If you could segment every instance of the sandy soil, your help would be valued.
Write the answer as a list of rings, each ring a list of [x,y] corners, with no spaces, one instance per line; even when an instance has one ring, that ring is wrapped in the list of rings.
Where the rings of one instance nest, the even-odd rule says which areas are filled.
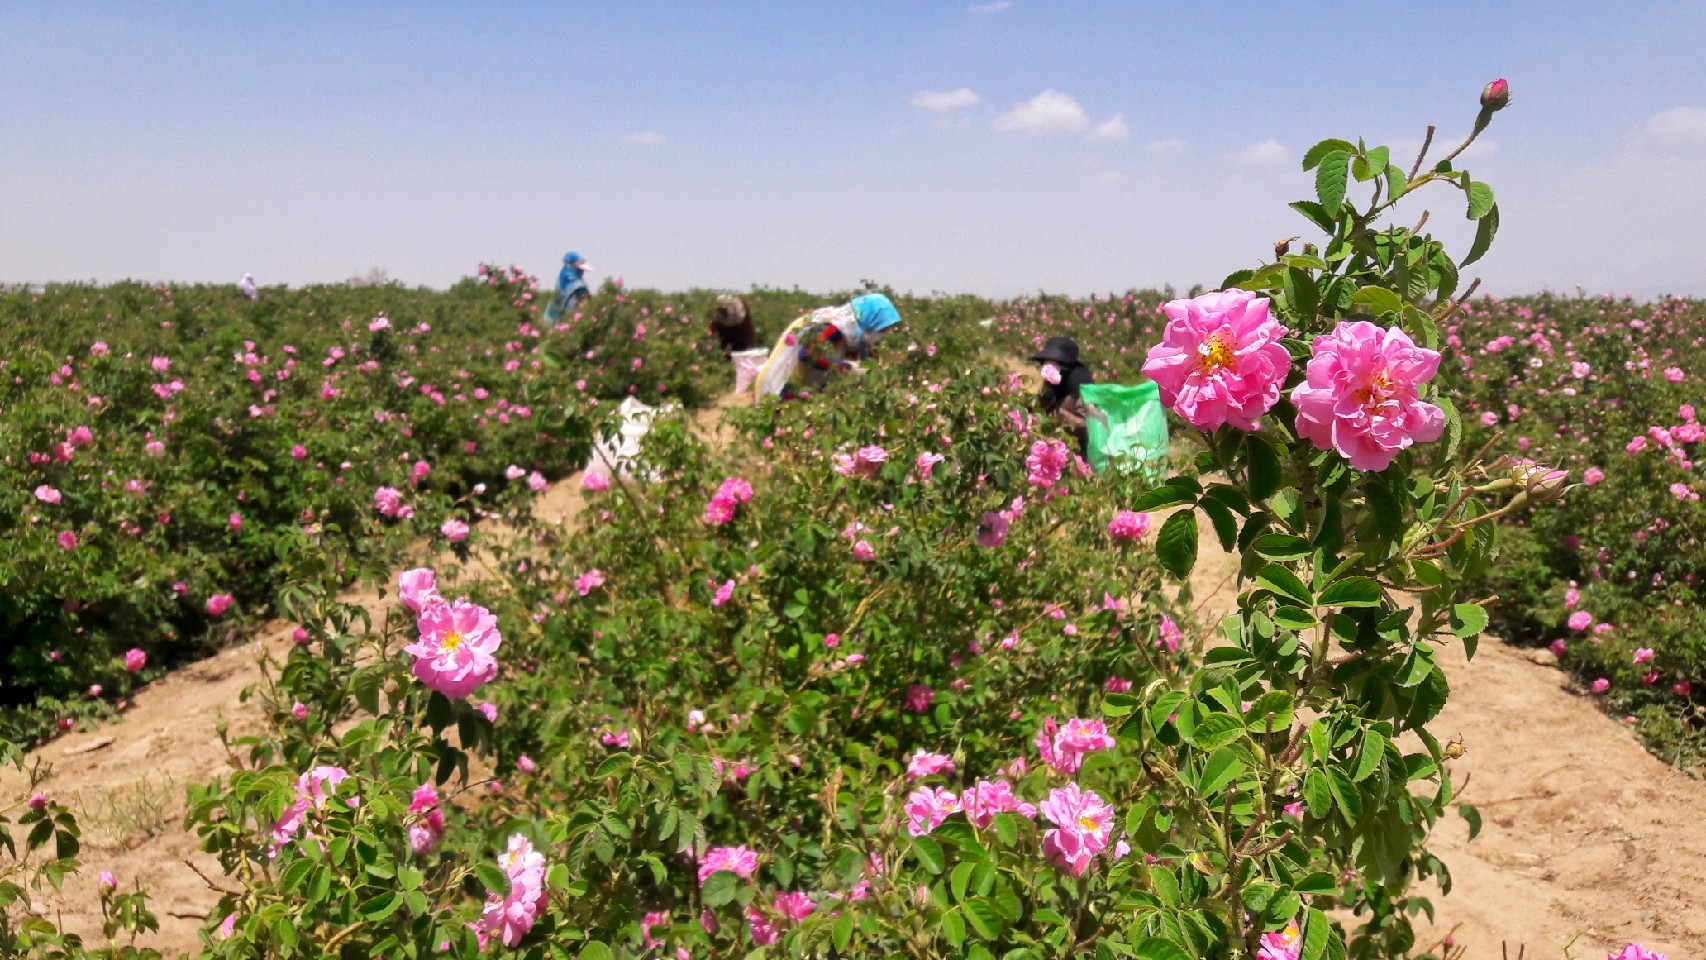
[[[1437,833],[1434,844],[1454,874],[1455,891],[1437,902],[1439,920],[1431,936],[1453,932],[1472,960],[1499,958],[1501,944],[1525,945],[1528,960],[1558,959],[1573,940],[1579,960],[1593,960],[1630,938],[1669,953],[1673,960],[1706,956],[1706,785],[1676,774],[1642,750],[1622,726],[1572,691],[1563,672],[1529,662],[1522,653],[1487,637],[1472,664],[1450,651],[1441,657],[1454,693],[1435,730],[1464,738],[1469,752],[1454,768],[1470,781],[1464,797],[1482,810],[1485,829],[1470,843],[1464,822],[1453,817]],[[225,720],[234,736],[258,728],[264,718],[238,700],[242,689],[258,680],[257,650],[281,655],[289,643],[286,624],[262,626],[255,641],[180,670],[139,692],[123,723],[54,740],[31,756],[47,773],[40,788],[80,812],[85,826],[85,873],[71,879],[63,893],[39,898],[45,913],[98,943],[99,917],[94,872],[108,868],[127,886],[142,880],[161,919],[161,931],[147,942],[170,955],[199,948],[198,931],[219,896],[191,865],[218,883],[218,867],[182,828],[185,787],[230,769],[214,729]],[[1200,617],[1211,624],[1234,605],[1233,563],[1209,537],[1192,580]],[[582,505],[577,474],[543,494],[535,510],[555,522],[572,522]],[[0,771],[0,799],[19,800],[27,784],[15,770]],[[715,410],[695,415],[697,425],[720,442]],[[369,593],[349,598],[378,606],[380,599]]]

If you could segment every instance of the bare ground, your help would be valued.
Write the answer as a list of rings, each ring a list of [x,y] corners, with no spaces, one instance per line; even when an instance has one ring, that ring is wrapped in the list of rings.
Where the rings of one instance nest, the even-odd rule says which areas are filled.
[[[1436,723],[1437,732],[1464,737],[1469,753],[1453,767],[1486,820],[1481,835],[1470,843],[1464,822],[1451,818],[1435,836],[1435,847],[1453,870],[1454,891],[1440,899],[1431,937],[1452,933],[1473,960],[1498,958],[1502,943],[1525,945],[1529,960],[1559,959],[1572,940],[1585,960],[1635,939],[1680,959],[1706,956],[1706,787],[1674,772],[1646,753],[1618,722],[1572,691],[1563,672],[1530,663],[1521,653],[1488,636],[1471,664],[1451,650],[1440,658],[1453,687],[1451,702]],[[183,828],[184,788],[229,770],[215,730],[225,720],[234,736],[259,728],[265,718],[238,698],[243,688],[259,680],[258,649],[280,657],[288,646],[288,625],[276,621],[259,628],[256,640],[175,672],[137,693],[123,723],[58,739],[31,755],[48,773],[39,788],[83,814],[86,870],[59,892],[39,896],[45,914],[98,943],[100,921],[94,873],[111,869],[125,886],[139,883],[148,889],[162,929],[146,942],[168,954],[199,949],[198,931],[219,896],[194,868],[219,882],[218,866]],[[1233,607],[1235,563],[1208,539],[1192,582],[1201,617],[1211,623]],[[555,485],[535,507],[543,517],[569,523],[582,506],[578,474]],[[27,783],[15,770],[0,771],[0,807],[22,798]],[[708,410],[695,418],[702,429],[714,430],[716,413]],[[378,607],[382,599],[370,591],[346,598]]]

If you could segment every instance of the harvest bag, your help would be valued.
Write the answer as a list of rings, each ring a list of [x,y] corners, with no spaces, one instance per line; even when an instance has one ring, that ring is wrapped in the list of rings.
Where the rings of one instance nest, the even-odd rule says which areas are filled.
[[[762,348],[734,351],[730,355],[735,371],[734,393],[745,393],[754,383],[770,354],[770,350]]]
[[[1081,398],[1089,409],[1087,420],[1088,455],[1092,467],[1100,473],[1111,466],[1118,472],[1142,471],[1158,478],[1164,466],[1168,451],[1167,425],[1157,386],[1153,381],[1136,385],[1086,384],[1081,389]]]

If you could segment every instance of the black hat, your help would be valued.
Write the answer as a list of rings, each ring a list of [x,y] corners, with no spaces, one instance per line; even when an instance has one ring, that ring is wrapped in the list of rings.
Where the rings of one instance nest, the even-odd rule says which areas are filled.
[[[1070,337],[1056,336],[1048,339],[1042,349],[1029,358],[1034,362],[1052,362],[1070,365],[1079,364],[1079,347]]]

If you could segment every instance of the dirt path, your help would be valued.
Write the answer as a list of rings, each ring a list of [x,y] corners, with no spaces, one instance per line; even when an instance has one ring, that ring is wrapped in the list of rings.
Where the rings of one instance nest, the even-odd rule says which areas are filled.
[[[1529,960],[1562,959],[1564,946],[1576,938],[1578,960],[1593,960],[1630,938],[1680,959],[1706,957],[1706,784],[1676,774],[1646,753],[1618,723],[1572,692],[1563,672],[1530,663],[1521,653],[1487,637],[1472,664],[1450,650],[1441,658],[1454,692],[1435,728],[1465,738],[1469,753],[1454,768],[1470,778],[1465,798],[1482,809],[1485,829],[1471,844],[1463,821],[1450,818],[1437,833],[1434,847],[1452,868],[1456,888],[1450,896],[1436,899],[1435,937],[1454,929],[1470,960],[1498,959],[1501,942],[1526,945]],[[257,641],[189,666],[139,691],[124,723],[56,740],[31,756],[53,769],[40,788],[79,812],[85,827],[84,873],[70,880],[64,893],[40,898],[47,914],[98,943],[100,921],[93,890],[96,872],[111,869],[127,887],[142,878],[161,921],[161,932],[148,942],[168,955],[200,948],[197,933],[217,897],[185,861],[217,880],[218,866],[181,827],[185,787],[229,771],[214,729],[225,720],[233,737],[259,729],[262,717],[238,701],[241,689],[259,680],[258,647],[280,657],[289,646],[288,625],[275,622],[260,629]],[[1206,537],[1192,587],[1200,618],[1211,624],[1235,605],[1234,561]],[[554,485],[535,505],[537,516],[569,523],[582,506],[578,474]],[[728,441],[715,409],[696,413],[695,425],[719,447]],[[0,772],[0,797],[19,797],[25,783],[15,771]],[[382,601],[370,591],[347,598],[377,608]]]

